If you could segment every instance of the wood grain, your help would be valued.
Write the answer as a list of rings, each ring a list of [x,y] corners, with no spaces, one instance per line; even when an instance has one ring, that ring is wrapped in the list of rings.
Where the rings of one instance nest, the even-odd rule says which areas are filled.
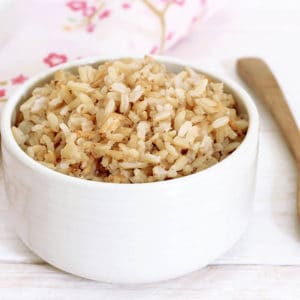
[[[273,116],[279,126],[286,141],[295,159],[298,172],[297,199],[298,214],[300,218],[300,133],[295,120],[282,91],[276,79],[267,64],[259,58],[240,58],[237,63],[237,70],[239,75],[265,104]]]
[[[300,299],[300,290],[299,279],[300,267],[286,266],[210,266],[202,270],[174,280],[144,285],[114,285],[85,280],[56,270],[48,265],[0,264],[0,300],[15,299],[29,300],[40,299],[46,300],[53,299],[101,299],[118,300],[122,299],[139,300],[164,300],[168,299],[193,300],[203,299],[207,300],[224,299],[236,300],[271,299]]]

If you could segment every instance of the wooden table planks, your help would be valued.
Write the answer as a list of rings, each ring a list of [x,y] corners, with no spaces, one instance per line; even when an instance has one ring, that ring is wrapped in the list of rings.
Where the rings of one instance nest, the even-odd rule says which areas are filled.
[[[0,264],[0,299],[6,300],[13,299],[28,299],[32,300],[49,299],[70,299],[74,300],[85,299],[106,299],[113,300],[128,299],[132,300],[181,299],[189,300],[212,299],[252,300],[257,299],[299,299],[300,295],[299,275],[300,271],[300,266],[248,266],[230,265],[225,268],[219,265],[212,265],[202,270],[174,280],[156,284],[122,286],[99,283],[67,275],[47,265],[11,264]]]
[[[139,286],[123,286],[98,283],[82,279],[62,272],[49,266],[27,249],[15,235],[11,227],[7,201],[4,193],[2,173],[0,169],[0,300],[19,299],[105,299],[109,300],[120,299],[188,299],[300,299],[300,229],[296,214],[296,170],[290,154],[269,114],[255,98],[261,118],[261,134],[256,192],[253,215],[248,228],[240,241],[227,253],[222,256],[211,266],[180,278],[166,282]],[[241,83],[235,73],[235,61],[238,57],[250,55],[261,56],[269,63],[282,86],[299,126],[300,122],[300,93],[299,78],[300,62],[299,58],[300,48],[299,38],[300,34],[300,4],[297,0],[275,1],[270,0],[262,1],[258,0],[244,1],[233,0],[228,2],[227,9],[201,25],[197,30],[168,54],[182,58],[187,58],[201,65],[210,67]]]

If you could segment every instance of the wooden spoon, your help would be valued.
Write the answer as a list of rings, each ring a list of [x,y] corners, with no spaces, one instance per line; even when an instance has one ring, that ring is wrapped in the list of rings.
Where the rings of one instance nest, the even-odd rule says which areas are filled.
[[[297,167],[298,175],[297,200],[297,208],[299,218],[300,216],[300,134],[299,130],[280,87],[272,72],[264,61],[258,58],[242,58],[237,61],[237,71],[239,75],[264,103],[270,111],[279,126],[286,141],[295,159]]]

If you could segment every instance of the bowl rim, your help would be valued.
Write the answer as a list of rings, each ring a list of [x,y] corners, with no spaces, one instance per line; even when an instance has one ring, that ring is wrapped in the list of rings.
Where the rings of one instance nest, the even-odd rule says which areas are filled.
[[[136,184],[128,183],[114,183],[88,180],[61,173],[45,166],[33,159],[24,152],[17,143],[12,133],[11,126],[11,120],[16,107],[25,93],[34,87],[36,83],[52,75],[59,70],[65,70],[82,65],[102,63],[106,61],[127,58],[139,59],[144,57],[144,55],[124,55],[120,56],[102,56],[90,57],[72,61],[62,64],[39,73],[28,80],[21,86],[17,89],[5,104],[2,112],[0,125],[1,133],[2,147],[5,146],[11,154],[27,167],[40,174],[46,176],[50,179],[63,181],[67,183],[98,188],[108,187],[126,189],[133,189],[145,187],[160,187],[172,183],[177,184],[183,181],[188,181],[195,178],[200,179],[210,173],[217,173],[233,163],[241,156],[246,155],[251,145],[257,141],[259,126],[259,116],[256,106],[248,93],[241,87],[233,81],[225,76],[210,70],[206,67],[202,69],[199,64],[184,60],[167,56],[150,55],[155,59],[161,63],[174,64],[180,67],[189,67],[205,74],[221,82],[235,93],[238,97],[240,102],[244,105],[248,115],[249,121],[249,126],[246,135],[241,143],[236,150],[223,160],[210,167],[199,172],[172,179],[147,183],[140,183]]]

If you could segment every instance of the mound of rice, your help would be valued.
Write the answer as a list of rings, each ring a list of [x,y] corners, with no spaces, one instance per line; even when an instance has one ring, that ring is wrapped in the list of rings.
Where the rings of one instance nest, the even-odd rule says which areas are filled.
[[[224,92],[222,83],[213,82],[207,77],[188,68],[176,74],[168,72],[164,66],[149,56],[139,60],[127,59],[107,62],[95,68],[91,66],[80,66],[76,74],[66,71],[58,71],[50,82],[33,90],[32,96],[21,105],[15,125],[12,129],[16,141],[29,156],[48,167],[62,173],[85,179],[107,182],[124,183],[141,183],[165,180],[179,177],[200,171],[221,161],[239,146],[245,135],[248,125],[247,117],[237,113],[235,100],[232,95]]]

